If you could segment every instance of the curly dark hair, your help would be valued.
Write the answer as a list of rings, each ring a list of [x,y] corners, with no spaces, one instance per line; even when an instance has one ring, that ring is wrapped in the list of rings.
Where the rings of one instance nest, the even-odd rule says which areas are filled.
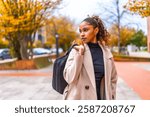
[[[104,41],[107,46],[108,44],[108,42],[110,35],[106,28],[105,27],[103,21],[98,17],[100,16],[93,16],[95,15],[91,16],[92,17],[89,16],[82,21],[83,23],[84,21],[90,24],[91,26],[92,24],[94,28],[97,28],[98,26],[99,31],[99,33],[98,31],[96,38],[97,36],[97,41],[100,41],[102,44]]]

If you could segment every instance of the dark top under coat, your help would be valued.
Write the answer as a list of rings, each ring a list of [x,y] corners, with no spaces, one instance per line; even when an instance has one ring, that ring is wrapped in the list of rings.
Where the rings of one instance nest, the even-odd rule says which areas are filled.
[[[104,66],[103,53],[101,48],[98,43],[88,43],[88,44],[92,57],[94,69],[95,79],[96,83],[97,95],[98,100],[100,100],[100,84],[101,80],[104,76]]]

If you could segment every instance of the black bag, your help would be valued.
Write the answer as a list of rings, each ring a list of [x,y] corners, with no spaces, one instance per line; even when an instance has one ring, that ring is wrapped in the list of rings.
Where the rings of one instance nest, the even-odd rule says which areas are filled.
[[[65,80],[63,76],[63,73],[66,62],[68,57],[71,50],[76,44],[75,44],[69,48],[65,55],[56,59],[54,63],[53,70],[52,85],[53,89],[60,93],[61,94],[63,94],[65,88],[68,84]]]

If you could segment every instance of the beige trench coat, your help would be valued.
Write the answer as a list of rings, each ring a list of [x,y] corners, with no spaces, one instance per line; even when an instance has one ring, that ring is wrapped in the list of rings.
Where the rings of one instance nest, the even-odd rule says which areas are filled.
[[[65,88],[63,96],[65,100],[97,100],[96,87],[94,71],[93,63],[92,58],[89,47],[85,43],[85,50],[84,55],[80,55],[74,48],[70,53],[68,59],[65,66],[64,73],[64,77],[66,81],[67,81],[69,85]],[[117,78],[117,74],[113,59],[112,57],[113,57],[110,51],[107,47],[105,47],[100,44],[99,45],[103,51],[104,63],[105,71],[105,75],[101,82],[101,90],[100,95],[101,93],[101,99],[106,100],[112,100],[116,98],[116,88]]]

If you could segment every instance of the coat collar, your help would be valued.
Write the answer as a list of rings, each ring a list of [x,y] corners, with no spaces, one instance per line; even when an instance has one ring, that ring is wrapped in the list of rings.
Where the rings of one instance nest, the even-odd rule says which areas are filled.
[[[108,47],[101,44],[99,43],[101,42],[98,42],[100,47],[101,47],[101,48],[103,52],[104,58],[109,59],[113,57],[113,56]]]

